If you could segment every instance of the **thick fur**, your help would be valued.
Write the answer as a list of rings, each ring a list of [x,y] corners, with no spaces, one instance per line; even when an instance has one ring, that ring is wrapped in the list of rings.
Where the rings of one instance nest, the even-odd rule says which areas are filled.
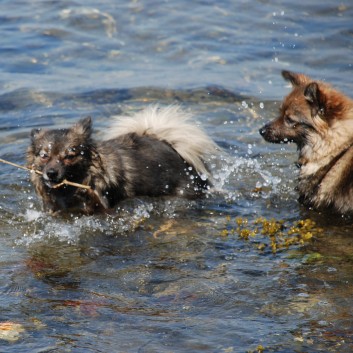
[[[298,165],[300,169],[298,188],[301,202],[319,209],[330,209],[343,214],[353,213],[353,100],[323,82],[313,80],[306,75],[283,71],[282,74],[285,79],[291,82],[293,89],[284,100],[278,117],[261,128],[260,133],[266,141],[274,143],[283,143],[292,142],[296,143],[299,151]]]
[[[190,122],[191,117],[176,106],[161,108],[153,106],[131,117],[126,117],[116,121],[106,135],[109,139],[99,142],[92,139],[91,117],[85,118],[70,128],[49,130],[33,129],[31,135],[31,143],[27,152],[27,161],[30,168],[41,171],[42,175],[32,173],[31,178],[37,193],[43,200],[44,209],[53,212],[65,210],[78,210],[88,214],[113,208],[121,200],[136,196],[157,196],[168,195],[192,198],[202,196],[210,186],[210,175],[204,160],[217,150],[215,143],[198,127]],[[91,186],[91,191],[66,185],[58,188],[53,187],[65,179],[74,182]]]

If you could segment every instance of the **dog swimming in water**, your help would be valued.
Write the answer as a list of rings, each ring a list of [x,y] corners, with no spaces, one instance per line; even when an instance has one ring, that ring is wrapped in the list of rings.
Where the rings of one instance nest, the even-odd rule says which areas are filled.
[[[305,75],[287,71],[283,71],[282,76],[292,84],[292,90],[282,103],[279,116],[261,128],[260,133],[267,142],[280,143],[294,142],[297,146],[299,154],[298,165],[300,169],[298,182],[299,200],[306,205],[319,209],[328,209],[341,214],[352,214],[353,210],[353,100],[326,83],[314,80]]]
[[[27,167],[42,173],[31,173],[31,180],[39,197],[42,199],[44,210],[52,213],[75,210],[87,214],[113,209],[121,200],[138,196],[160,196],[167,195],[193,199],[202,196],[211,187],[210,174],[205,160],[217,151],[217,146],[205,133],[201,128],[191,122],[191,116],[177,106],[163,107],[152,106],[130,117],[119,118],[106,133],[104,141],[97,141],[92,138],[92,122],[90,117],[84,118],[71,127],[63,129],[33,129],[31,133],[31,142],[27,152]],[[65,184],[60,187],[56,187],[65,180],[90,186],[89,190]]]

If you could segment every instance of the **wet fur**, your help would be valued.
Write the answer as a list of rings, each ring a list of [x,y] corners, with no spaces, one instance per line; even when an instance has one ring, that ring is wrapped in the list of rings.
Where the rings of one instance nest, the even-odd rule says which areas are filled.
[[[292,90],[282,103],[279,116],[261,128],[260,133],[266,141],[274,143],[282,143],[293,142],[297,145],[299,154],[298,163],[300,170],[298,188],[300,199],[303,203],[319,209],[330,209],[336,212],[344,214],[353,213],[353,100],[349,98],[326,83],[314,80],[305,75],[286,71],[281,72],[285,79],[291,82]]]
[[[110,209],[123,199],[138,196],[156,196],[169,195],[190,198],[201,197],[210,186],[210,176],[204,160],[210,154],[216,152],[217,147],[202,130],[190,122],[191,117],[175,106],[160,109],[155,106],[146,109],[133,117],[119,118],[107,134],[108,140],[98,141],[93,140],[91,118],[85,118],[70,128],[49,130],[33,129],[31,135],[31,143],[27,152],[28,166],[43,172],[43,176],[32,173],[31,179],[37,193],[41,197],[45,211],[55,212],[64,210],[79,211],[89,214]],[[57,189],[52,187],[65,179],[90,186],[91,191],[66,185]]]

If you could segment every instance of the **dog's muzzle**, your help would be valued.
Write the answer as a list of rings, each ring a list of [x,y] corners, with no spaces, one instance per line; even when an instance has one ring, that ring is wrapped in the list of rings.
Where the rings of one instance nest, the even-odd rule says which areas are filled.
[[[60,174],[59,170],[58,170],[54,168],[49,168],[49,169],[43,172],[43,178],[45,183],[48,187],[52,187],[57,184],[61,182],[63,178],[62,177]]]
[[[269,124],[265,124],[264,126],[259,129],[259,132],[262,137],[267,141],[272,142],[272,136],[271,129]]]
[[[58,176],[59,172],[53,168],[49,169],[48,169],[44,175],[48,177],[46,178],[51,181],[57,181]]]

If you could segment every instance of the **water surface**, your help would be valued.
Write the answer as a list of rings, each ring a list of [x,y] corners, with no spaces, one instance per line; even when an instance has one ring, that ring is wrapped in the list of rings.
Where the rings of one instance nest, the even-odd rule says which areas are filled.
[[[353,349],[352,309],[353,279],[353,229],[351,219],[323,214],[304,208],[297,202],[296,183],[295,146],[266,144],[258,134],[259,127],[276,116],[282,97],[290,90],[279,74],[284,69],[303,72],[332,83],[348,95],[352,91],[353,7],[349,2],[311,1],[301,4],[288,1],[133,1],[38,1],[5,0],[0,3],[0,113],[0,157],[24,165],[29,132],[34,127],[64,127],[87,115],[93,116],[96,137],[101,139],[115,114],[131,114],[149,104],[179,104],[194,115],[195,119],[224,150],[222,157],[211,162],[217,190],[203,200],[153,199],[142,198],[121,202],[114,215],[53,217],[43,213],[26,172],[1,163],[0,176],[0,343],[2,352],[258,352],[349,352]],[[295,228],[296,240],[290,233]]]

